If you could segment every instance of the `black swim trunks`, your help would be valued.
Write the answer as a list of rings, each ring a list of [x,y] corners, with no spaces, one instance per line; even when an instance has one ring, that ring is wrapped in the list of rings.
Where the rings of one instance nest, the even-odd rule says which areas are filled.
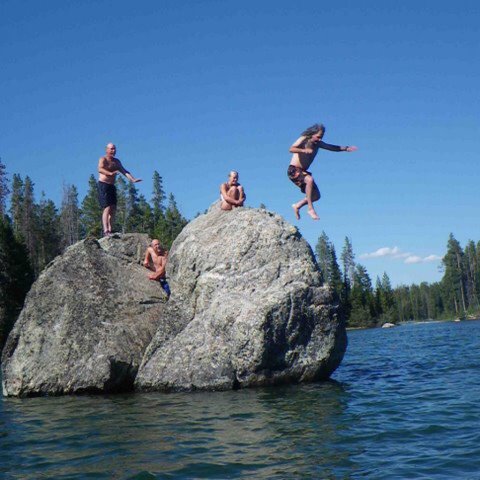
[[[289,165],[287,172],[288,178],[296,185],[301,189],[302,193],[305,193],[306,188],[305,179],[306,175],[312,175],[311,173],[299,167],[293,165]]]
[[[101,208],[105,208],[109,206],[117,206],[117,199],[116,188],[114,184],[109,184],[104,182],[98,181],[98,197]]]

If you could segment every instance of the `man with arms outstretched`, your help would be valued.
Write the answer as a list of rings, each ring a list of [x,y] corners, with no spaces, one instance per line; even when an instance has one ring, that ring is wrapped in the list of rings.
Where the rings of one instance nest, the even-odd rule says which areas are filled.
[[[146,250],[144,262],[143,261],[144,266],[153,272],[148,276],[150,280],[159,281],[161,285],[169,298],[170,295],[170,289],[166,279],[166,267],[168,255],[168,251],[162,248],[158,239],[154,239]]]
[[[98,166],[99,177],[98,184],[98,192],[99,202],[103,210],[102,218],[103,232],[104,236],[110,236],[112,233],[112,227],[114,220],[116,210],[117,200],[115,181],[117,173],[121,173],[132,182],[136,183],[141,181],[141,179],[136,179],[124,168],[119,159],[115,158],[116,148],[112,142],[106,145],[106,154],[99,159]]]
[[[352,152],[358,149],[354,146],[340,146],[328,144],[322,141],[325,131],[325,126],[322,124],[316,124],[306,129],[290,148],[289,152],[293,154],[287,173],[289,179],[299,187],[306,197],[292,205],[296,218],[300,219],[300,210],[303,206],[308,205],[308,214],[315,220],[320,220],[313,206],[313,202],[318,201],[321,195],[311,173],[307,171],[315,158],[319,148],[337,152]]]
[[[221,209],[226,211],[238,207],[243,206],[246,197],[242,186],[238,182],[239,174],[235,171],[231,171],[229,174],[228,181],[221,184],[220,188],[221,198]]]

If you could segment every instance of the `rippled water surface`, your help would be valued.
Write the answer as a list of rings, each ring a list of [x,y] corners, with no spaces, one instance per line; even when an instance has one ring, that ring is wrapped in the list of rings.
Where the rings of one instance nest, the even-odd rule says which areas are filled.
[[[236,478],[415,479],[480,479],[480,321],[412,324],[395,328],[349,332],[349,348],[343,363],[330,382],[312,385],[213,393],[64,397],[0,400],[0,479],[77,479]]]

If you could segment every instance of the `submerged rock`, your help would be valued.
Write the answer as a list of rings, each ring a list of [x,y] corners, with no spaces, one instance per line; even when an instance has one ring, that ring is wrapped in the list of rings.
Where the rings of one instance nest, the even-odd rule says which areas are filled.
[[[239,208],[228,213],[212,207],[207,214],[200,216],[186,226],[172,246],[167,269],[172,295],[162,312],[163,322],[146,352],[135,382],[136,390],[160,390],[227,389],[281,383],[314,381],[328,378],[341,362],[347,345],[345,324],[328,288],[322,286],[319,273],[311,248],[296,229],[279,216],[263,210]]]
[[[140,265],[145,248],[150,240],[145,234],[118,235],[100,240],[84,240],[67,249],[65,253],[53,261],[42,273],[28,294],[25,305],[6,343],[2,357],[3,395],[18,396],[90,392],[112,392],[132,390],[134,380],[145,350],[161,322],[160,309],[166,298],[159,284],[148,280],[145,268]]]
[[[396,326],[396,325],[392,323],[387,322],[383,324],[382,327],[383,328],[392,328]]]

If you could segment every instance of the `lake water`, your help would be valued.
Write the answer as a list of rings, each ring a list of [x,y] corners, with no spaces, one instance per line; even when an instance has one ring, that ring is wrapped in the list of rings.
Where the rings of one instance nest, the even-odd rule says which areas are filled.
[[[324,479],[480,479],[480,321],[404,325],[396,328],[349,332],[349,346],[345,359],[330,382],[309,385],[212,393],[62,397],[0,400],[0,479],[7,479],[213,479],[236,478],[275,479],[305,478]]]

